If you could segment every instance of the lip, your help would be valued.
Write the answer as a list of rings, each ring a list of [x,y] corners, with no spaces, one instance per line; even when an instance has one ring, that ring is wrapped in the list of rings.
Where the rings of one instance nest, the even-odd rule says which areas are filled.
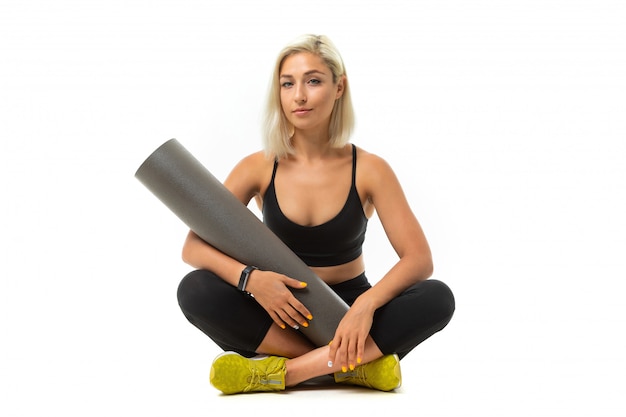
[[[291,112],[297,115],[302,115],[306,114],[312,110],[313,109],[305,108],[298,108],[294,110]]]

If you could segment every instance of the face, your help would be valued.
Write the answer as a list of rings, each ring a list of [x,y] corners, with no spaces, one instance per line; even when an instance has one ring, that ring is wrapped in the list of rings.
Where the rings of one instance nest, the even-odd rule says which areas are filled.
[[[284,60],[280,72],[280,93],[282,109],[288,121],[298,130],[327,129],[322,131],[327,132],[331,114],[336,100],[344,93],[344,81],[343,77],[335,83],[330,69],[320,57],[314,54],[304,52],[291,55]]]

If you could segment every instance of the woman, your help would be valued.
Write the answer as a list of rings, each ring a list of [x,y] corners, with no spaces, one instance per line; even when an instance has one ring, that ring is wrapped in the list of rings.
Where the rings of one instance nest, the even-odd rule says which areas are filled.
[[[210,246],[190,230],[183,247],[183,260],[197,269],[185,277],[179,286],[178,299],[185,316],[227,352],[215,358],[211,371],[211,384],[224,393],[283,390],[318,376],[334,374],[335,382],[365,386],[384,391],[393,390],[402,384],[399,361],[417,345],[447,325],[454,311],[454,296],[444,283],[429,278],[433,269],[429,245],[392,169],[383,159],[348,143],[354,120],[346,73],[341,57],[329,39],[323,36],[307,35],[296,40],[281,51],[276,62],[268,101],[265,131],[265,150],[247,156],[238,163],[223,184],[246,206],[253,197],[262,210],[265,224],[277,235],[324,281],[350,306],[337,328],[332,342],[328,346],[316,347],[297,330],[315,317],[292,293],[305,285],[299,279],[245,265]],[[397,263],[372,287],[366,277],[362,248],[368,219],[376,211],[391,244],[399,256]],[[246,290],[239,285],[243,276]]]

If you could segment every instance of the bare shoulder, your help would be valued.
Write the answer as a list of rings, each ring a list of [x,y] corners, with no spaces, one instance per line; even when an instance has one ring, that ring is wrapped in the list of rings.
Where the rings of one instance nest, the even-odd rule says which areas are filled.
[[[396,175],[390,164],[382,157],[376,154],[357,148],[357,187],[363,194],[366,201],[375,205],[378,211],[387,207],[396,206],[403,202],[404,194],[402,188]]]
[[[250,173],[254,174],[261,170],[265,169],[269,165],[271,165],[273,161],[265,155],[264,151],[259,151],[248,155],[242,158],[235,166],[231,172],[237,172],[241,171],[245,173]]]
[[[395,178],[395,175],[391,166],[384,158],[376,154],[367,151],[357,146],[358,156],[357,169],[359,169],[362,178],[366,179],[367,183],[373,185],[377,183],[384,183],[391,178]]]
[[[273,164],[273,160],[267,157],[263,151],[258,151],[242,158],[233,168],[225,181],[225,186],[231,190],[236,196],[246,203],[253,197],[261,192],[261,190],[269,180]]]

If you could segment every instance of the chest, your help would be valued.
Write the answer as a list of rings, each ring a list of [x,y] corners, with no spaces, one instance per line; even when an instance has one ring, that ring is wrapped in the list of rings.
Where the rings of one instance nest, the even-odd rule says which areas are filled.
[[[350,161],[338,162],[332,166],[324,166],[295,169],[289,166],[279,166],[274,181],[276,196],[280,209],[285,216],[293,222],[303,226],[316,226],[327,222],[335,217],[342,209],[347,201],[352,183],[352,166]]]

